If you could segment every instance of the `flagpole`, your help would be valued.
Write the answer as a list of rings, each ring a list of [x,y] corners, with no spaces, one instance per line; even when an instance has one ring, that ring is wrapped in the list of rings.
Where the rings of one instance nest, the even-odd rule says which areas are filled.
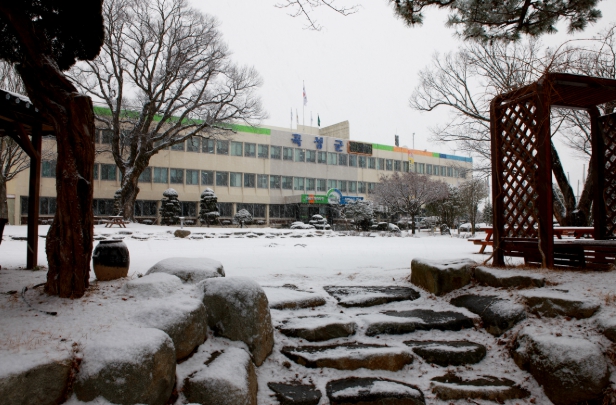
[[[303,87],[304,93],[303,98],[303,126],[305,126],[305,103],[306,105],[305,98],[306,100],[305,91],[305,84],[303,80]]]

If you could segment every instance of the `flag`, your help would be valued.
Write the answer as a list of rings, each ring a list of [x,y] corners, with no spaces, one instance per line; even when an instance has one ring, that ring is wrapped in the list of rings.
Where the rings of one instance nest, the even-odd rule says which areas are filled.
[[[305,107],[307,104],[307,97],[305,87],[305,83],[303,86],[303,103]]]
[[[320,126],[320,118],[318,114],[317,120],[319,128]]]

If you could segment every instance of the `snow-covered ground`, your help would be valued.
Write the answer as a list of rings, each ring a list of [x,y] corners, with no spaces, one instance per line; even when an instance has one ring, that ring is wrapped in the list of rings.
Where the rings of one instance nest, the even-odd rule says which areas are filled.
[[[404,231],[400,236],[384,233],[374,233],[369,236],[342,236],[339,232],[256,228],[188,228],[197,239],[173,237],[172,232],[179,227],[165,227],[129,224],[127,229],[95,227],[95,236],[122,237],[129,248],[131,260],[129,278],[136,278],[162,259],[173,257],[206,257],[223,262],[226,277],[250,277],[266,288],[292,284],[304,291],[316,292],[327,299],[326,305],[315,309],[271,310],[274,327],[299,317],[320,314],[354,317],[359,324],[355,341],[401,346],[403,341],[411,339],[427,339],[444,340],[460,338],[460,332],[422,331],[405,335],[368,338],[361,332],[366,328],[361,319],[377,316],[381,311],[425,308],[450,311],[449,298],[469,291],[468,287],[438,299],[422,290],[419,300],[386,304],[370,308],[341,308],[322,288],[330,285],[409,286],[410,262],[415,258],[440,259],[470,258],[478,262],[486,260],[490,254],[477,254],[479,247],[456,235],[450,236],[436,236],[423,232],[413,238]],[[131,302],[135,302],[134,297],[127,297],[121,287],[127,280],[97,283],[92,272],[92,287],[83,299],[73,301],[48,297],[32,287],[45,281],[47,263],[44,250],[44,239],[40,237],[38,271],[25,271],[26,241],[11,238],[26,236],[26,226],[6,226],[0,251],[0,354],[30,351],[48,353],[80,341],[132,316]],[[400,372],[357,370],[351,372],[331,369],[308,369],[292,362],[289,370],[281,365],[289,360],[277,351],[282,347],[297,342],[276,332],[275,353],[258,369],[259,385],[259,404],[275,403],[266,384],[271,381],[289,381],[295,379],[312,382],[323,391],[327,381],[348,376],[380,376],[417,385],[424,393],[428,404],[446,404],[450,401],[438,401],[430,391],[430,378],[444,374],[446,369],[433,366],[418,359]],[[608,349],[609,341],[596,332],[597,319],[609,318],[616,314],[616,272],[596,272],[535,270],[547,278],[549,288],[556,288],[600,301],[602,306],[598,314],[587,320],[541,319],[531,316],[524,322],[578,337],[584,337]],[[467,330],[462,338],[488,346],[488,356],[475,366],[449,368],[464,376],[487,374],[510,378],[531,391],[531,397],[509,403],[549,403],[541,389],[527,373],[520,370],[506,353],[506,345],[483,330]],[[42,310],[59,312],[57,316],[49,316],[29,309],[18,294],[7,292],[20,291],[27,286],[31,289],[25,294],[31,304]],[[487,293],[518,300],[512,291],[483,287],[473,287],[473,292]],[[39,235],[46,235],[48,226],[39,226]],[[189,287],[184,286],[187,295],[195,294]],[[473,317],[477,317],[464,309],[455,309]]]

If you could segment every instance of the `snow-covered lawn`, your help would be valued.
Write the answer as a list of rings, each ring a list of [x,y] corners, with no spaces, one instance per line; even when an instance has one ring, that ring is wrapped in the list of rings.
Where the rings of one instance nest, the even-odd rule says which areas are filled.
[[[485,345],[489,353],[482,362],[472,367],[449,367],[464,376],[486,374],[510,378],[531,391],[531,397],[510,403],[527,403],[533,397],[537,403],[549,403],[538,385],[513,363],[504,344],[481,329],[456,332],[423,331],[397,336],[365,337],[365,322],[385,310],[405,310],[415,308],[452,310],[448,302],[451,297],[469,292],[467,287],[438,299],[422,290],[419,300],[386,304],[370,308],[342,308],[322,288],[330,285],[409,286],[410,263],[413,258],[444,259],[470,258],[478,262],[486,260],[490,254],[478,255],[478,247],[458,236],[431,236],[424,232],[413,238],[404,231],[400,237],[375,232],[371,236],[341,236],[336,232],[308,230],[286,230],[263,228],[188,228],[197,239],[179,239],[169,232],[179,228],[129,224],[127,229],[95,227],[96,236],[116,237],[123,236],[130,252],[129,278],[136,278],[162,259],[173,257],[206,257],[223,262],[226,277],[251,277],[265,287],[276,287],[291,283],[304,291],[316,292],[327,299],[326,305],[315,309],[271,310],[275,327],[301,316],[320,314],[355,318],[359,329],[354,338],[357,342],[386,344],[401,347],[403,341],[411,339],[452,340],[460,337]],[[21,351],[48,353],[67,347],[134,316],[137,299],[127,296],[121,287],[127,280],[97,283],[92,272],[92,289],[79,301],[63,300],[46,296],[32,286],[45,282],[46,262],[43,237],[39,239],[39,265],[44,269],[37,271],[20,270],[25,266],[26,241],[12,239],[26,234],[26,226],[6,226],[0,250],[0,354]],[[430,378],[444,374],[446,370],[418,360],[399,372],[360,370],[350,372],[331,369],[308,369],[291,362],[290,370],[281,365],[289,360],[277,351],[284,345],[296,345],[297,341],[276,332],[275,352],[259,369],[259,404],[274,403],[266,382],[296,379],[312,382],[323,391],[328,380],[350,376],[380,376],[416,385],[426,394],[426,404],[445,404],[449,402],[436,400],[430,390]],[[612,317],[616,312],[616,272],[595,272],[535,270],[547,278],[549,288],[556,288],[601,301],[602,307],[597,315],[587,320],[541,319],[531,316],[525,323],[555,330],[564,335],[584,337],[605,347],[607,340],[596,332],[597,319]],[[32,305],[42,310],[59,312],[56,317],[29,309],[18,294],[6,294],[11,291],[20,291],[27,286],[31,289],[25,294]],[[518,300],[514,292],[486,287],[473,287],[473,291]],[[183,285],[187,295],[196,295],[191,286]],[[39,234],[45,235],[49,227],[40,225]],[[456,308],[461,312],[477,318],[467,310]],[[159,304],[155,297],[148,302]]]

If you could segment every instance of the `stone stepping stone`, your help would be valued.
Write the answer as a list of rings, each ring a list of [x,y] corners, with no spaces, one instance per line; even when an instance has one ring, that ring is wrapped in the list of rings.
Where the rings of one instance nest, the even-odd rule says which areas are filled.
[[[151,237],[147,235],[142,235],[134,234],[130,237],[133,239],[140,240],[147,240]]]
[[[500,298],[495,296],[485,296],[468,294],[460,296],[455,298],[450,301],[452,305],[465,308],[481,317],[484,326],[487,332],[495,336],[499,336],[511,328],[520,321],[526,318],[526,313],[524,307],[509,300]]]
[[[539,275],[533,274],[529,271],[521,271],[497,269],[480,266],[475,269],[474,277],[478,283],[492,287],[503,288],[523,288],[544,287],[545,283],[545,278]]]
[[[27,241],[27,237],[19,236],[11,236],[11,239],[17,241]]]
[[[264,287],[263,289],[268,299],[269,305],[270,308],[279,310],[288,309],[294,309],[315,307],[325,305],[326,301],[324,297],[318,294],[304,291],[298,291],[294,289],[270,287]]]
[[[469,380],[465,380],[453,374],[446,374],[448,375],[433,378],[431,383],[432,387],[432,391],[439,399],[443,400],[476,399],[492,401],[503,403],[508,400],[525,398],[530,395],[528,391],[520,387],[514,382],[505,378],[499,378],[491,376],[481,376],[480,378]]]
[[[460,341],[416,341],[412,340],[403,342],[411,348],[415,354],[423,358],[426,362],[445,367],[450,366],[457,366],[469,364],[475,364],[481,361],[485,356],[487,351],[485,346],[464,340]]]
[[[221,262],[216,260],[203,257],[195,258],[173,257],[159,261],[146,272],[146,275],[161,273],[171,274],[180,278],[184,283],[195,284],[205,279],[225,276],[224,268]]]
[[[317,389],[314,385],[305,385],[297,383],[273,383],[271,382],[267,384],[270,389],[275,392],[276,398],[281,405],[318,405],[322,396],[321,391]]]
[[[402,334],[409,333],[419,330],[430,330],[434,329],[446,331],[448,330],[457,331],[474,326],[473,320],[460,312],[450,311],[435,311],[428,309],[416,309],[405,311],[389,311],[376,315],[370,315],[363,318],[368,324],[366,332],[366,336],[373,336],[381,334]]]
[[[356,323],[352,321],[349,317],[319,315],[312,317],[298,317],[286,322],[278,328],[281,333],[289,337],[295,337],[304,339],[311,342],[319,342],[337,338],[346,337],[353,335],[357,327]]]
[[[531,313],[541,316],[546,317],[567,316],[579,319],[584,319],[593,316],[600,306],[598,302],[581,297],[555,291],[543,290],[541,291],[529,291],[520,294],[523,298]]]
[[[410,301],[418,299],[421,295],[414,289],[409,287],[387,286],[324,286],[324,290],[338,300],[339,305],[346,307],[366,307],[384,304],[391,302],[410,300]]]
[[[421,390],[415,386],[401,382],[380,378],[362,378],[352,377],[328,382],[326,386],[326,392],[331,404],[332,405],[348,405],[352,404],[371,405],[380,405],[384,404],[399,405],[425,405],[424,395]]]
[[[470,283],[472,278],[474,262],[468,259],[450,260],[438,260],[418,259],[412,259],[411,266],[411,283],[435,295],[440,296],[461,288]]]
[[[280,352],[290,359],[299,364],[309,368],[314,368],[327,367],[342,370],[354,370],[360,368],[364,368],[372,370],[381,370],[398,371],[406,365],[413,362],[413,356],[407,351],[398,347],[391,347],[382,345],[347,343],[338,345],[316,346],[284,347]]]

